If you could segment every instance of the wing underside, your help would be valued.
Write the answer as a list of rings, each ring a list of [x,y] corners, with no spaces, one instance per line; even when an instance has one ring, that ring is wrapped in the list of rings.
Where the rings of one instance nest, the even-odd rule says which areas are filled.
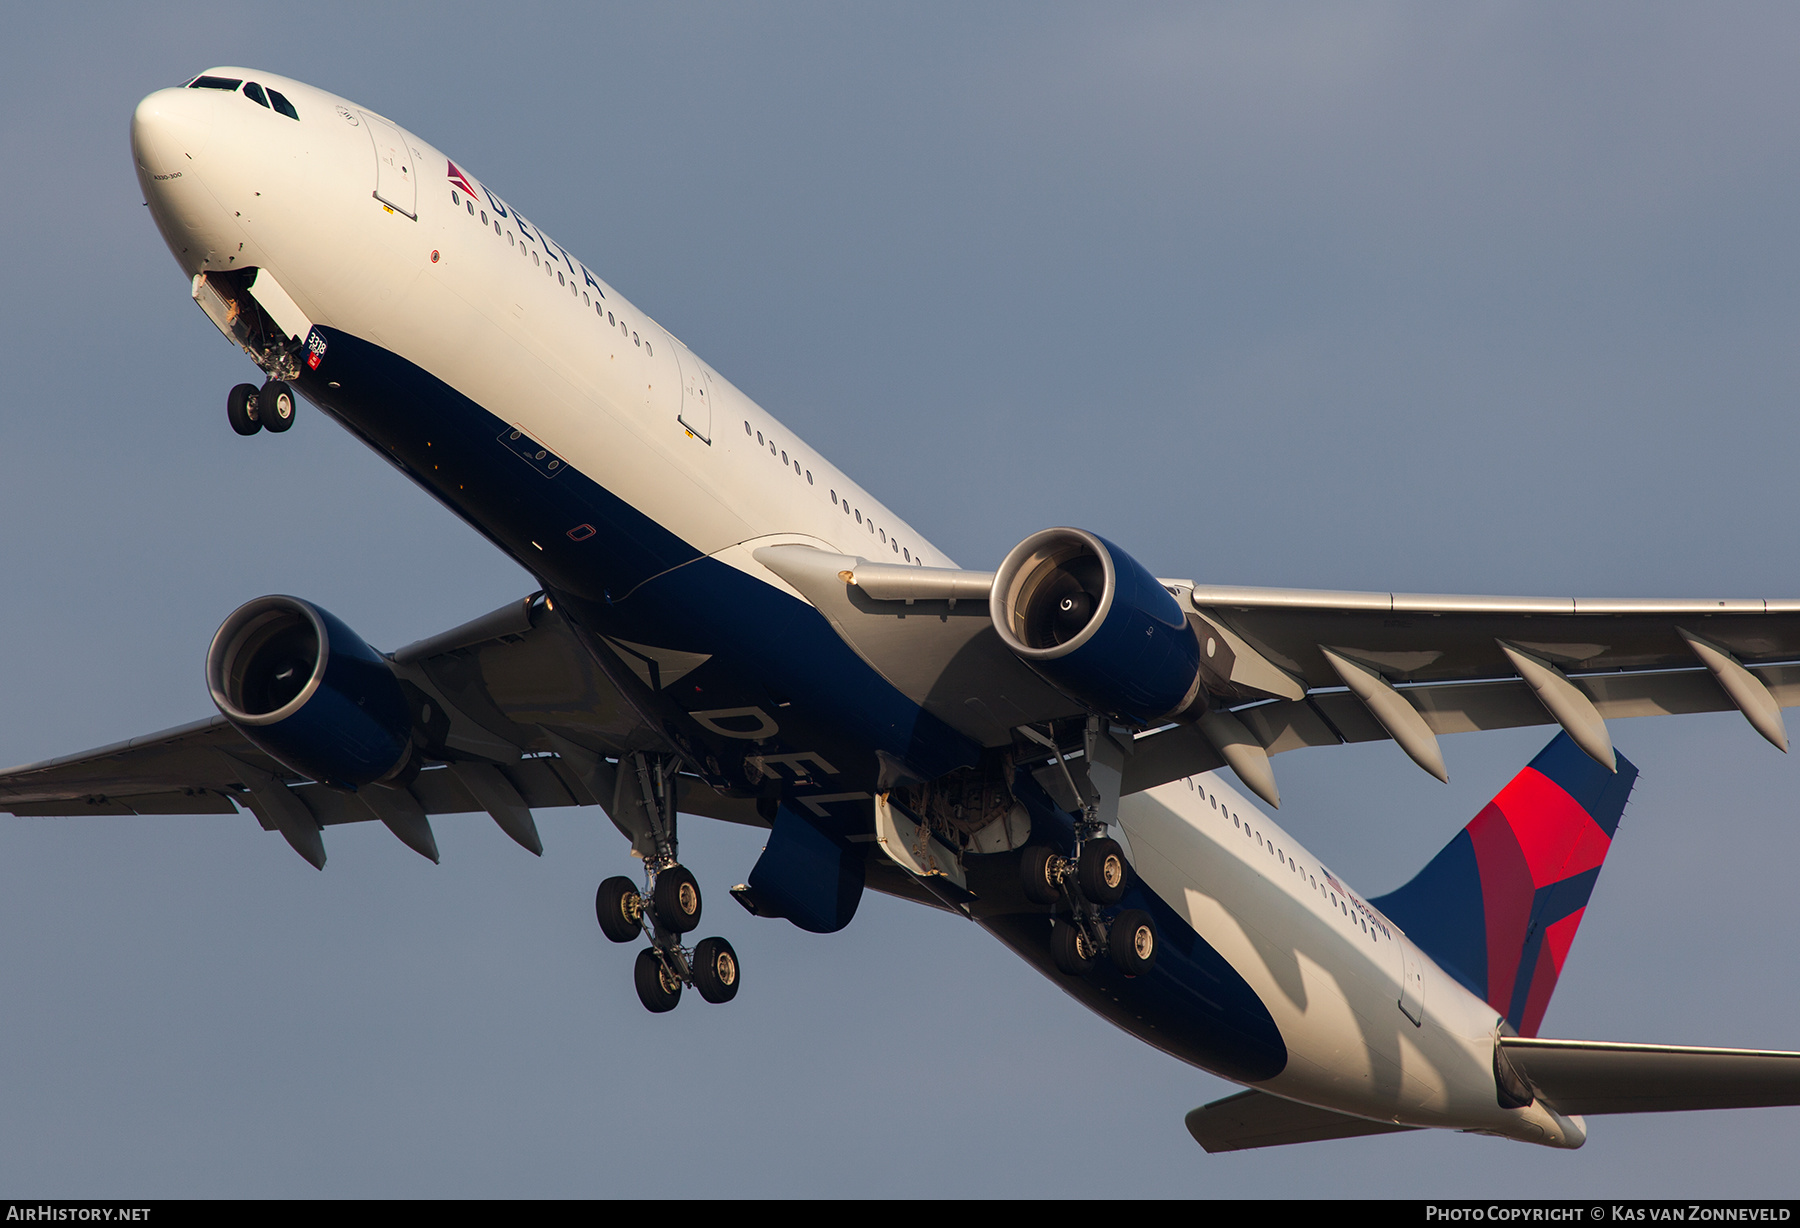
[[[324,861],[318,830],[343,823],[381,821],[417,852],[438,859],[428,815],[486,812],[519,844],[540,851],[532,810],[598,804],[634,841],[643,832],[636,781],[617,766],[635,751],[662,745],[559,622],[531,619],[532,602],[517,603],[393,654],[394,668],[435,708],[432,755],[424,769],[405,781],[351,790],[332,788],[299,776],[247,741],[222,715],[88,751],[0,772],[0,811],[22,816],[253,814],[266,830],[280,831],[315,865]],[[686,813],[763,826],[753,803],[723,797],[690,776],[676,778],[678,807]],[[633,669],[656,670],[655,649],[634,658]]]

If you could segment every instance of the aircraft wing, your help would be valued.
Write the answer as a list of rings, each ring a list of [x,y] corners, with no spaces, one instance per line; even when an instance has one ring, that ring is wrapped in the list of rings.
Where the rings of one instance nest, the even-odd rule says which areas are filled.
[[[1784,743],[1775,709],[1800,702],[1800,599],[1705,600],[1536,598],[1345,592],[1218,586],[1183,586],[1195,612],[1231,634],[1302,693],[1284,695],[1292,706],[1311,696],[1311,720],[1296,707],[1275,708],[1256,719],[1271,749],[1389,736],[1361,692],[1400,688],[1433,734],[1549,722],[1558,700],[1578,711],[1584,703],[1601,718],[1739,709],[1773,742]],[[1339,691],[1335,701],[1311,693]],[[1354,666],[1376,677],[1367,684]]]
[[[1392,739],[1426,770],[1445,778],[1438,734],[1560,723],[1583,749],[1603,763],[1612,763],[1608,718],[1738,710],[1764,738],[1786,751],[1781,708],[1800,704],[1800,599],[1595,599],[1376,593],[1207,585],[1164,579],[1201,638],[1218,650],[1217,674],[1206,683],[1225,715],[1140,736],[1124,772],[1125,793],[1228,764],[1267,800],[1276,801],[1267,756],[1306,747]],[[986,623],[994,573],[902,567],[795,546],[757,550],[756,557],[807,595],[865,658],[952,723],[994,744],[994,732],[981,725],[1012,726],[1074,714],[1076,705],[1058,695],[980,625]]]
[[[1582,1115],[1800,1105],[1800,1052],[1766,1051],[1512,1037],[1499,1041],[1505,1057],[1541,1097],[1567,1115]]]
[[[624,789],[614,760],[661,743],[557,619],[538,617],[542,600],[533,597],[397,651],[391,661],[427,713],[428,766],[403,784],[339,791],[302,778],[251,744],[222,715],[88,751],[0,772],[0,811],[20,816],[254,814],[266,830],[279,831],[316,866],[325,860],[319,829],[346,822],[381,821],[409,846],[436,861],[438,853],[427,815],[486,811],[513,839],[534,852],[542,851],[532,809],[599,804],[634,841],[645,832],[634,782]],[[762,826],[753,803],[723,798],[692,777],[679,778],[678,806],[684,812]],[[654,677],[657,650],[615,644],[624,660]]]

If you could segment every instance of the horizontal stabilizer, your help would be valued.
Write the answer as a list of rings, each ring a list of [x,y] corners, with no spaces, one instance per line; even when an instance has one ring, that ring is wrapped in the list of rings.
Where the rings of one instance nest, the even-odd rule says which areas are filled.
[[[1538,1094],[1566,1115],[1654,1112],[1800,1105],[1800,1052],[1768,1051],[1509,1037],[1499,1040],[1508,1062],[1529,1081]]]
[[[1185,1123],[1189,1132],[1208,1153],[1214,1153],[1406,1131],[1419,1128],[1356,1117],[1292,1101],[1253,1089],[1216,1101],[1187,1113]]]

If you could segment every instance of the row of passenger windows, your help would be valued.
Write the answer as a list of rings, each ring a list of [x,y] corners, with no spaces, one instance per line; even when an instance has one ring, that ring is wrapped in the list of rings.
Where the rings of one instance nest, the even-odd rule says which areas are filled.
[[[1190,790],[1195,790],[1217,810],[1231,819],[1233,825],[1291,872],[1295,873],[1334,907],[1338,909],[1373,940],[1383,936],[1391,937],[1383,926],[1363,914],[1361,909],[1351,910],[1346,899],[1315,875],[1309,873],[1247,821],[1221,803],[1217,794],[1209,794],[1190,777],[1186,781]]]
[[[473,199],[465,199],[459,191],[451,189],[453,205],[464,208],[470,217],[477,218],[484,227],[491,226],[496,235],[502,235],[548,273],[554,272],[559,285],[567,285],[573,295],[579,294],[584,304],[592,306],[598,317],[610,327],[616,327],[637,346],[641,346],[651,357],[654,353],[652,345],[588,294],[529,245],[518,241],[511,232],[504,229],[498,218],[490,219],[486,209],[479,209]],[[904,546],[859,509],[853,509],[847,499],[840,500],[836,491],[832,489],[829,500],[859,525],[866,525],[871,535],[908,563],[923,566],[923,561],[912,554],[909,546]],[[796,476],[802,476],[810,486],[814,484],[814,476],[797,457],[793,458],[771,438],[767,438],[747,420],[743,423],[746,435],[754,437],[759,446],[767,446],[772,457],[778,457],[784,468],[791,466]]]
[[[509,245],[517,247],[522,258],[529,257],[535,266],[542,267],[547,276],[554,275],[559,285],[566,286],[574,297],[579,297],[584,306],[591,306],[599,320],[608,327],[617,327],[624,338],[653,358],[654,352],[652,343],[641,338],[638,332],[631,329],[626,321],[605,308],[598,295],[592,296],[551,261],[541,256],[534,246],[517,239],[511,231],[504,229],[498,217],[490,219],[486,209],[478,209],[473,198],[466,199],[454,188],[451,192],[453,205],[464,207],[469,216],[477,219],[485,228],[490,225],[496,235],[505,237]]]
[[[259,83],[253,81],[246,83],[241,80],[202,75],[191,81],[187,88],[220,90],[235,92],[242,86],[242,95],[260,105],[297,121],[299,117],[296,108],[283,94],[271,88],[266,91]]]
[[[887,544],[893,552],[907,562],[922,567],[922,559],[912,555],[909,547],[902,546],[896,537],[889,536],[884,528],[878,527],[871,517],[865,518],[861,510],[852,508],[848,498],[841,499],[833,488],[828,494],[832,505],[841,509],[845,515],[853,515],[856,525],[866,525],[870,534],[876,536],[881,544]],[[785,449],[780,449],[773,437],[765,438],[763,432],[754,428],[746,419],[743,425],[747,436],[753,436],[759,447],[766,446],[772,457],[777,457],[785,468],[791,465],[796,476],[803,476],[809,485],[815,484],[811,469],[805,469],[798,458],[791,459]]]

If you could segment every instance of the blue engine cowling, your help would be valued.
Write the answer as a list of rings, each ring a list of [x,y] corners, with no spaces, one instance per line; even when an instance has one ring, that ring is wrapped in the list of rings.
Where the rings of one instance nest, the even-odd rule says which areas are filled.
[[[251,742],[289,768],[322,783],[351,787],[391,778],[407,768],[412,750],[410,705],[386,660],[336,617],[316,606],[289,596],[267,596],[244,605],[228,617],[211,642],[206,667],[209,690],[220,711]]]
[[[1139,727],[1199,716],[1206,708],[1199,641],[1175,598],[1133,558],[1107,540],[1077,528],[1051,528],[1029,536],[1007,555],[996,575],[989,608],[1000,639],[1054,686],[1096,713]]]

